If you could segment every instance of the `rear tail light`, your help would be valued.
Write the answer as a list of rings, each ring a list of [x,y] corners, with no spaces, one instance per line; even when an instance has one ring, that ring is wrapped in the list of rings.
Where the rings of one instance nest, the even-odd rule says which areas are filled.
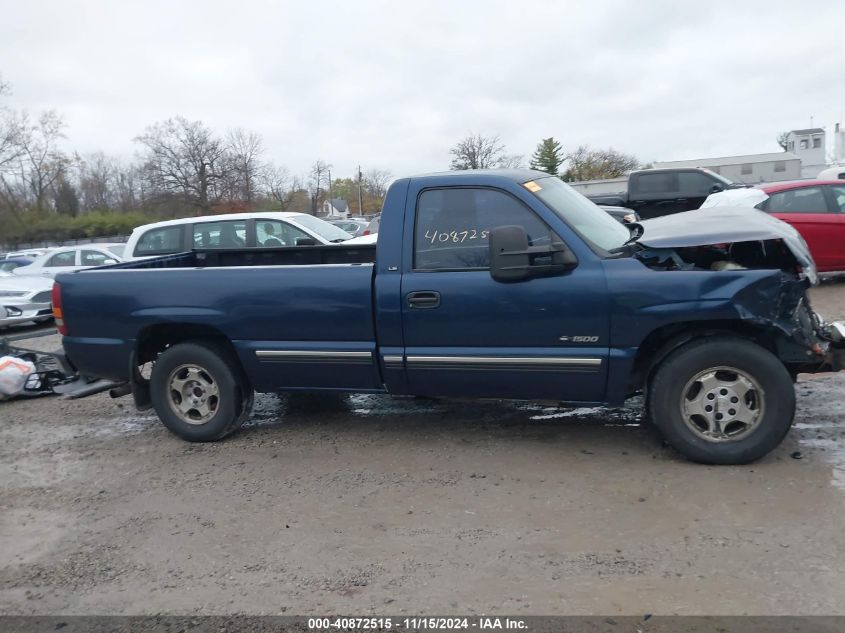
[[[370,233],[369,229],[366,229],[362,232],[362,236],[365,236],[370,234]]]
[[[64,336],[68,334],[67,328],[65,324],[63,316],[61,292],[61,287],[59,283],[54,283],[52,290],[52,310],[58,332]]]

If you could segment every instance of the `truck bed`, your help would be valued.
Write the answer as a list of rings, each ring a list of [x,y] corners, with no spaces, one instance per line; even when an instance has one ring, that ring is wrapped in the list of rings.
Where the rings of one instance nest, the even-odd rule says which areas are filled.
[[[175,323],[196,337],[211,336],[230,341],[256,389],[338,388],[352,390],[377,390],[381,383],[375,363],[375,327],[373,317],[373,277],[375,246],[365,245],[359,247],[317,246],[260,250],[252,249],[196,251],[65,274],[59,277],[68,332],[63,341],[69,358],[83,373],[120,380],[129,378],[130,367],[126,360],[140,341]],[[351,361],[339,367],[337,359]]]

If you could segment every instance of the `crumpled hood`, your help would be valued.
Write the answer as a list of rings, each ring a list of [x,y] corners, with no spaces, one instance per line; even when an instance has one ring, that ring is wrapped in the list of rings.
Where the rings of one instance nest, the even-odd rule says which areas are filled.
[[[704,201],[700,208],[725,207],[754,207],[769,198],[768,194],[761,190],[756,188],[742,188],[740,189],[730,189],[711,194]]]
[[[815,264],[804,239],[792,226],[756,208],[717,206],[679,213],[643,221],[632,225],[641,227],[642,232],[636,242],[650,248],[682,248],[727,243],[782,239],[792,253],[813,285],[818,284],[818,276]]]

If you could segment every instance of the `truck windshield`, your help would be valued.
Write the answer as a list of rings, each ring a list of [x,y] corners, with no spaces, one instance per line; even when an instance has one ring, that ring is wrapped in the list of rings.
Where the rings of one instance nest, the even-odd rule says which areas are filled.
[[[543,201],[543,203],[565,221],[571,228],[592,245],[604,251],[610,251],[623,245],[632,237],[629,230],[593,203],[556,177],[551,176],[524,183],[523,186]]]
[[[300,225],[315,234],[329,242],[341,242],[352,238],[352,235],[348,233],[339,227],[319,218],[304,214],[298,214],[293,219]]]
[[[713,171],[705,168],[701,171],[703,171],[709,175],[715,180],[720,182],[727,187],[737,184],[732,181]]]

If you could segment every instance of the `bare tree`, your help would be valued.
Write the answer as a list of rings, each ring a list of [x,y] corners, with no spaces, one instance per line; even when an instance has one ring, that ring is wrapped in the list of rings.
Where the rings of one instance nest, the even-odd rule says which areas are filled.
[[[80,197],[80,205],[83,210],[102,209],[108,209],[116,206],[117,198],[117,180],[120,167],[116,160],[107,156],[102,152],[95,152],[84,157],[77,157],[78,173],[78,193]]]
[[[0,171],[1,173],[5,165],[9,165],[19,157],[22,153],[22,149],[20,145],[21,127],[22,127],[20,116],[7,107],[0,104]],[[11,88],[9,84],[3,80],[0,75],[0,97],[11,95]]]
[[[119,210],[126,212],[140,209],[145,206],[145,198],[140,166],[136,164],[124,164],[116,161],[114,180],[114,200],[116,205]]]
[[[503,155],[496,166],[497,167],[501,168],[520,169],[525,167],[524,155],[520,154],[506,154],[508,155]]]
[[[220,200],[226,175],[227,162],[224,142],[200,121],[191,121],[179,116],[151,126],[135,140],[145,147],[145,170],[150,183],[157,193],[174,195],[190,206],[194,207],[199,214],[206,214],[210,212],[214,203]]]
[[[24,114],[22,118],[22,127],[19,139],[21,151],[18,161],[19,166],[17,176],[24,184],[31,198],[33,208],[40,212],[47,208],[48,196],[51,187],[64,172],[69,163],[69,159],[58,147],[58,143],[64,136],[63,131],[65,124],[62,118],[57,112],[50,110],[41,114],[36,123],[31,123],[28,115]]]
[[[453,157],[450,168],[454,170],[483,169],[501,166],[502,161],[506,159],[505,148],[501,142],[498,135],[490,136],[484,136],[480,134],[470,134],[455,145],[449,152]]]
[[[56,212],[61,215],[76,217],[80,210],[80,199],[76,188],[73,183],[69,180],[66,173],[62,172],[58,177],[52,189],[53,202]]]
[[[383,199],[386,194],[387,186],[393,178],[392,171],[374,168],[369,170],[364,174],[363,181],[363,187],[368,195],[373,198]]]
[[[581,146],[567,155],[568,167],[562,178],[566,181],[575,181],[614,178],[623,176],[640,166],[639,160],[634,156],[621,153],[611,148],[605,149],[593,150],[586,146]]]
[[[230,178],[233,197],[248,204],[252,204],[257,193],[258,183],[262,169],[261,158],[263,154],[263,144],[260,135],[240,128],[236,128],[228,133],[226,139],[226,147],[231,168]]]
[[[789,133],[787,132],[782,132],[776,136],[776,140],[777,144],[781,147],[783,151],[788,151],[788,141],[787,141]]]
[[[301,180],[297,177],[292,177],[287,169],[282,166],[276,166],[271,163],[265,166],[262,170],[260,177],[260,187],[263,194],[279,205],[282,211],[288,210],[296,199],[297,195],[302,189]]]
[[[319,158],[312,166],[309,175],[308,189],[311,200],[311,214],[316,215],[320,206],[321,188],[323,184],[328,182],[328,173],[332,166]]]

